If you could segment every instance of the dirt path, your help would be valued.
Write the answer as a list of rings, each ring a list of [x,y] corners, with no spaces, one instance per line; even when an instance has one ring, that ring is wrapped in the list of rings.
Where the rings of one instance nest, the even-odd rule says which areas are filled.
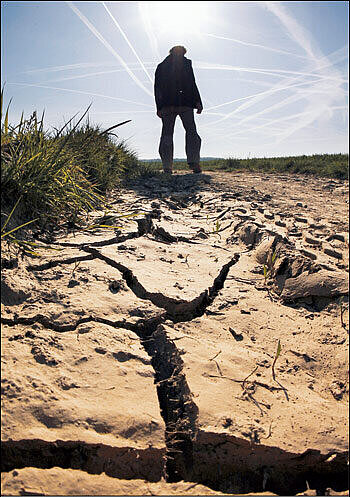
[[[139,212],[135,218],[117,220],[119,229],[70,234],[57,238],[41,259],[4,259],[2,275],[2,469],[4,495],[38,492],[42,494],[164,494],[259,493],[292,495],[310,488],[309,494],[328,495],[347,490],[348,413],[348,183],[342,181],[248,173],[208,173],[201,175],[177,174],[167,181],[163,178],[140,180],[113,197],[108,219],[99,212],[94,214],[96,224],[111,224],[123,213]],[[58,474],[61,486],[57,491]]]

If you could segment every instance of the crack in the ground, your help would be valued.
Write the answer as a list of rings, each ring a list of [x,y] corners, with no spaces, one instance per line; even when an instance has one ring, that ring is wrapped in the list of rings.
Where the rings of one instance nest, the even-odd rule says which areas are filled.
[[[105,473],[110,476],[129,479],[140,478],[157,482],[164,474],[169,482],[185,480],[204,484],[216,490],[230,493],[269,490],[277,493],[289,495],[306,490],[306,479],[321,496],[329,485],[336,490],[347,489],[347,470],[346,453],[322,454],[318,451],[309,451],[304,458],[277,448],[252,443],[228,434],[204,432],[198,428],[198,408],[193,399],[184,371],[180,352],[167,334],[166,321],[187,322],[203,315],[223,287],[231,267],[239,261],[239,254],[234,254],[230,261],[223,265],[212,286],[190,301],[168,297],[160,293],[147,291],[132,271],[124,265],[102,254],[95,248],[120,242],[123,237],[116,237],[107,240],[85,244],[72,245],[90,254],[51,262],[38,266],[29,266],[28,270],[44,270],[62,264],[98,258],[120,271],[129,288],[137,297],[149,301],[166,312],[155,317],[131,323],[92,316],[83,317],[70,325],[61,325],[40,314],[30,318],[20,317],[0,319],[3,323],[8,325],[40,323],[46,327],[59,332],[74,331],[81,324],[93,321],[132,331],[138,336],[145,350],[151,358],[161,413],[166,426],[165,436],[166,450],[150,448],[142,450],[76,442],[28,440],[2,442],[3,471],[29,466],[48,468],[54,466],[81,469],[90,473]],[[124,240],[142,236],[149,233],[155,236],[156,232],[150,217],[138,222],[138,232],[127,235]],[[161,230],[157,233],[170,242],[175,242],[180,240]]]
[[[140,237],[139,232],[132,232],[128,234],[121,236],[119,235],[109,239],[92,242],[79,243],[69,242],[59,242],[55,241],[53,244],[65,247],[77,248],[81,248],[85,246],[100,247],[108,246],[115,244],[119,244],[131,239]]]
[[[118,269],[135,294],[154,301],[159,307],[161,302],[168,312],[163,315],[129,324],[125,321],[114,321],[103,318],[90,316],[79,319],[76,323],[69,325],[61,325],[51,322],[47,317],[40,315],[31,318],[19,317],[11,319],[2,317],[2,322],[9,325],[22,324],[32,324],[37,321],[45,326],[59,332],[74,331],[79,324],[93,321],[105,323],[116,328],[121,327],[133,331],[138,335],[145,350],[150,355],[155,374],[155,380],[161,413],[166,425],[166,431],[165,435],[166,445],[165,471],[168,481],[179,481],[183,479],[189,480],[193,471],[193,442],[197,433],[196,421],[198,413],[198,409],[194,402],[183,371],[183,364],[180,354],[173,341],[169,339],[162,323],[168,318],[175,322],[182,321],[188,321],[203,314],[208,305],[212,303],[218,292],[223,286],[231,266],[239,260],[239,255],[235,254],[231,260],[222,267],[212,286],[191,302],[176,302],[174,311],[174,299],[168,299],[162,295],[164,300],[160,301],[158,295],[148,293],[139,282],[130,269],[100,254],[95,248],[85,247],[84,250],[89,251],[93,257],[99,257]],[[20,462],[23,466],[23,456]]]
[[[48,317],[42,314],[38,314],[31,317],[26,317],[16,316],[12,318],[1,317],[1,323],[11,326],[15,326],[20,324],[29,325],[38,323],[42,325],[46,328],[61,333],[74,331],[82,324],[93,322],[105,324],[115,328],[123,328],[132,331],[136,333],[139,328],[145,325],[145,320],[141,319],[135,323],[130,323],[125,320],[116,321],[97,316],[88,316],[78,319],[75,323],[69,324],[60,324],[53,321]],[[152,323],[153,321],[158,324],[167,318],[163,314],[146,320]]]
[[[130,269],[124,265],[103,254],[93,247],[84,247],[82,250],[89,252],[95,257],[100,259],[121,272],[123,278],[126,282],[128,286],[138,298],[151,301],[155,306],[165,309],[170,319],[176,322],[189,320],[202,315],[207,307],[212,303],[218,292],[222,288],[228,273],[232,265],[236,264],[239,259],[239,254],[234,254],[230,261],[223,266],[214,281],[212,286],[205,290],[199,295],[190,301],[169,297],[159,292],[148,292],[138,279]]]
[[[192,399],[192,395],[183,372],[183,362],[179,352],[173,341],[168,338],[166,330],[163,324],[152,323],[152,327],[148,325],[138,329],[142,344],[151,358],[152,365],[155,371],[155,379],[161,414],[166,425],[165,438],[166,445],[165,474],[167,481],[172,482],[183,480],[190,481],[193,470],[193,442],[197,433],[196,421],[198,414],[198,409]]]
[[[5,472],[26,467],[34,467],[47,469],[57,466],[63,468],[79,469],[91,474],[99,474],[103,472],[108,476],[124,479],[142,479],[154,482],[161,480],[164,455],[165,450],[152,447],[145,449],[140,449],[129,447],[115,447],[103,444],[91,444],[80,441],[67,441],[57,440],[53,442],[37,439],[30,440],[6,441],[1,442],[1,471]]]
[[[39,265],[30,265],[25,268],[29,271],[44,271],[58,266],[62,264],[71,264],[85,261],[92,260],[96,257],[92,255],[88,255],[84,256],[81,256],[69,257],[65,259],[51,260],[46,263]]]

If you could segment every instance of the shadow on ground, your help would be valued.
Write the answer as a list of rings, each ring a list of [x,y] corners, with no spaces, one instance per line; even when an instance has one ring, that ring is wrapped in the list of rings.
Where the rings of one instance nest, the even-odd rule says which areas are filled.
[[[128,182],[127,187],[137,193],[153,199],[178,193],[187,194],[193,194],[210,189],[212,178],[210,174],[196,174],[184,172],[179,172],[172,175],[160,173],[150,176],[144,177]]]

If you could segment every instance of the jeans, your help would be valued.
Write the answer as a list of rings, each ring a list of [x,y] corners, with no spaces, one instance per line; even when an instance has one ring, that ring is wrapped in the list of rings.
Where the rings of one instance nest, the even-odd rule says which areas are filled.
[[[164,172],[169,172],[172,170],[173,160],[173,136],[176,117],[179,115],[185,129],[185,149],[188,163],[190,164],[198,165],[200,161],[200,155],[201,139],[197,133],[196,126],[194,119],[194,113],[193,108],[187,107],[166,107],[161,110],[162,130],[159,148],[159,153],[162,160]]]

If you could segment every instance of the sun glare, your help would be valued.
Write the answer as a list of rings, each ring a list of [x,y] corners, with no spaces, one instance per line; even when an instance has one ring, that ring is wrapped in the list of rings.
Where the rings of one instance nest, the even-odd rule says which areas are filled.
[[[149,12],[152,18],[152,22],[159,32],[163,33],[176,34],[174,33],[182,34],[199,33],[206,23],[208,18],[207,6],[207,2],[189,1],[164,1],[160,2],[149,2]]]

